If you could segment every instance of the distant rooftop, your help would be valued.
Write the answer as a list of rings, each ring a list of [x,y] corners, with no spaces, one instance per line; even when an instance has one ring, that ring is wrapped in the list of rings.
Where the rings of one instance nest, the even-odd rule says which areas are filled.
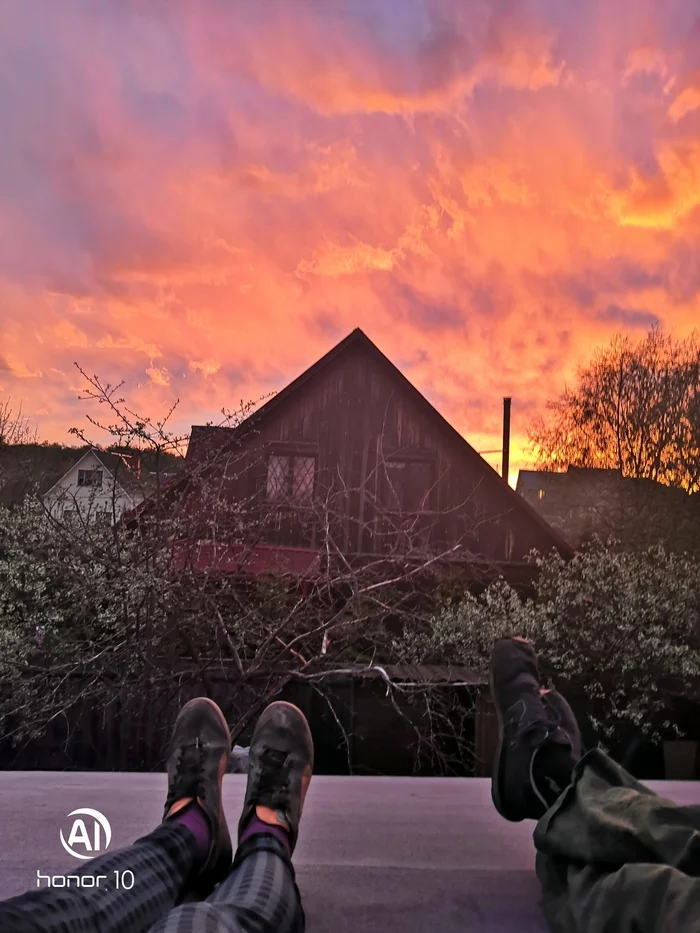
[[[235,429],[230,427],[207,425],[193,425],[192,427],[185,459],[188,464],[199,463],[218,453],[232,437]]]

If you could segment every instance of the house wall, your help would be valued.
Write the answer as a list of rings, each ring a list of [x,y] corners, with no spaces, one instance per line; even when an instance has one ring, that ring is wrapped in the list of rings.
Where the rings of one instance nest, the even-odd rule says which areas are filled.
[[[387,370],[358,347],[344,355],[274,411],[265,416],[245,451],[230,454],[224,486],[228,499],[258,499],[263,508],[267,472],[266,459],[270,450],[318,454],[317,492],[347,490],[335,531],[345,553],[376,553],[394,546],[389,530],[396,520],[377,505],[386,460],[393,455],[431,459],[435,481],[428,509],[418,517],[417,524],[424,532],[420,542],[435,548],[459,541],[474,555],[495,560],[522,560],[533,547],[549,551],[553,544],[551,536],[510,497],[499,476],[437,419],[424,410],[408,391],[402,391]],[[315,546],[314,528],[305,523],[303,509],[283,514],[267,536],[269,543],[285,546]]]
[[[110,517],[110,521],[118,519],[124,510],[132,508],[135,504],[133,500],[114,480],[112,476],[94,453],[88,453],[69,470],[46,496],[44,500],[47,508],[54,519],[61,521],[69,517],[63,513],[67,510],[76,510],[87,520],[94,520],[98,512],[106,512]],[[101,487],[83,486],[78,485],[78,470],[91,470],[102,469],[103,477]]]

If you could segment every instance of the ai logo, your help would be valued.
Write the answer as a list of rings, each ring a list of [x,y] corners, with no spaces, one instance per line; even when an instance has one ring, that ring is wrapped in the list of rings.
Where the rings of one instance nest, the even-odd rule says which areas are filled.
[[[89,860],[108,848],[111,841],[111,826],[106,817],[99,811],[88,808],[75,809],[67,815],[74,818],[67,842],[61,829],[60,831],[60,840],[65,850],[73,857],[83,860]],[[83,851],[75,851],[75,846],[79,847]],[[81,816],[89,818],[87,823]],[[87,831],[89,825],[92,832]]]

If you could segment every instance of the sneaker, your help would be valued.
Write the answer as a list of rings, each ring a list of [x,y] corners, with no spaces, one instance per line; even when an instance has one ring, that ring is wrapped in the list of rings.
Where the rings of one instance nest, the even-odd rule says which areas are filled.
[[[205,896],[227,875],[231,867],[233,854],[230,836],[222,804],[222,783],[229,759],[231,748],[230,733],[222,711],[212,700],[202,697],[188,701],[180,711],[175,724],[168,754],[168,789],[162,821],[166,822],[195,800],[209,821],[212,832],[212,840],[208,856],[194,884],[198,895]]]
[[[245,798],[238,831],[239,839],[254,814],[263,822],[285,829],[289,835],[291,853],[295,849],[300,819],[313,768],[314,756],[313,740],[306,718],[295,705],[278,700],[267,707],[258,720],[249,749],[249,766]]]
[[[496,708],[499,730],[499,742],[492,775],[492,798],[497,810],[505,819],[516,822],[526,819],[538,819],[549,806],[535,785],[533,777],[533,763],[536,752],[544,745],[557,745],[568,751],[573,757],[576,740],[580,748],[580,734],[576,724],[575,735],[568,731],[576,721],[564,698],[557,694],[558,699],[552,700],[551,693],[543,696],[535,651],[530,643],[520,639],[508,638],[498,641],[494,647],[491,660],[490,682],[492,699]],[[571,720],[563,716],[559,700],[569,709]]]

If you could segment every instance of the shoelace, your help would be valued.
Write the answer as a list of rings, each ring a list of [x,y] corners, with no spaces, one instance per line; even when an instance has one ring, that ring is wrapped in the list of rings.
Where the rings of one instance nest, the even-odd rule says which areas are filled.
[[[206,792],[206,784],[202,783],[201,779],[203,767],[202,762],[202,751],[199,736],[193,745],[183,746],[181,754],[177,761],[171,793],[172,802],[182,797],[189,796],[203,798]]]
[[[289,775],[287,767],[288,756],[283,752],[266,746],[260,754],[261,769],[256,788],[256,797],[261,798],[261,802],[270,805],[271,801],[276,808],[280,808],[288,801],[289,793]]]
[[[506,713],[504,725],[505,729],[510,730],[514,727],[521,726],[516,728],[510,739],[510,745],[513,749],[520,740],[531,733],[544,728],[548,734],[560,726],[558,719],[548,704],[543,703],[544,711],[540,714],[527,718],[528,708],[523,700],[519,700]]]

